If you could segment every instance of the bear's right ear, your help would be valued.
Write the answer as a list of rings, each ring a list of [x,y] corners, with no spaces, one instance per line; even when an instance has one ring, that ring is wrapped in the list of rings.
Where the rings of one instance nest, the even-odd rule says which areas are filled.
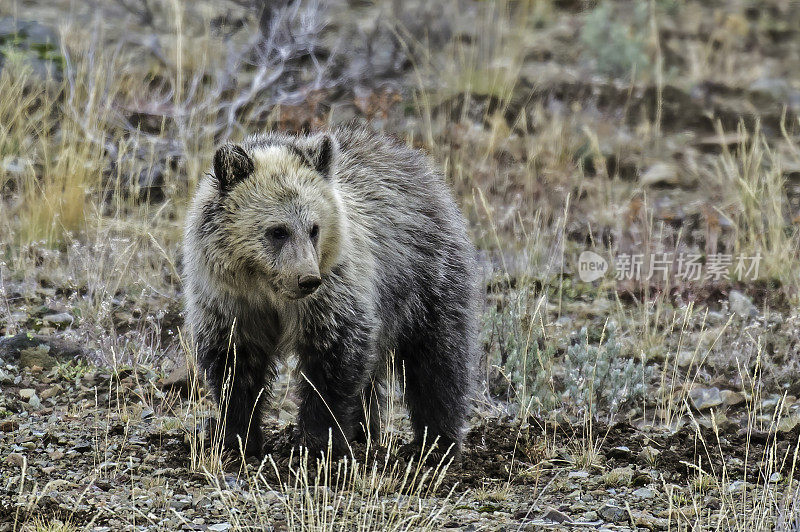
[[[219,185],[220,191],[227,191],[236,183],[246,178],[254,172],[254,163],[241,146],[229,143],[221,147],[216,151],[213,161],[214,173]]]

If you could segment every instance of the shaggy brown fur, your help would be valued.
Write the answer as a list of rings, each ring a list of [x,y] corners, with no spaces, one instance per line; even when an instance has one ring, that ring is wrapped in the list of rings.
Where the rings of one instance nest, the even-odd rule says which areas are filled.
[[[220,400],[227,374],[234,375],[225,421],[226,444],[238,448],[237,437],[241,438],[248,454],[262,454],[260,418],[278,357],[296,354],[300,373],[298,435],[301,443],[316,451],[326,448],[330,433],[335,452],[344,452],[350,440],[366,429],[374,436],[379,429],[381,389],[386,359],[393,351],[405,377],[406,397],[417,441],[438,439],[441,452],[453,446],[458,453],[468,406],[476,356],[479,293],[475,254],[462,217],[442,177],[420,153],[386,137],[363,130],[346,128],[305,137],[274,133],[250,137],[240,145],[225,145],[214,156],[214,173],[201,180],[187,221],[184,246],[188,320],[194,332],[200,363],[212,392]]]

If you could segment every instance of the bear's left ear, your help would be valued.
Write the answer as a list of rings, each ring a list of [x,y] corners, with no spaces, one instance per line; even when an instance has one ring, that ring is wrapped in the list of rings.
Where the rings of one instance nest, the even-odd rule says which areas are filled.
[[[335,169],[335,165],[339,149],[337,141],[328,133],[321,133],[303,140],[299,147],[303,151],[312,167],[326,179],[330,179],[334,175]]]

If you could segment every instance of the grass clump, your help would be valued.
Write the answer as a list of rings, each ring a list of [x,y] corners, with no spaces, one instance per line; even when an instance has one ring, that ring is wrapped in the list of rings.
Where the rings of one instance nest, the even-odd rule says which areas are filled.
[[[734,263],[733,275],[743,282],[766,278],[779,281],[781,285],[796,287],[798,275],[796,260],[787,260],[787,258],[796,258],[800,249],[800,236],[796,225],[790,223],[790,202],[787,194],[786,163],[776,149],[770,146],[758,124],[751,135],[741,123],[736,134],[741,141],[734,147],[724,146],[721,154],[716,163],[717,176],[723,188],[729,191],[729,213],[722,212],[724,216],[728,216],[735,230],[732,245],[733,255],[750,259],[747,269],[736,270]],[[800,160],[800,152],[795,141],[786,135],[789,157]],[[719,135],[724,134],[720,126]]]
[[[79,528],[69,522],[64,522],[57,520],[49,520],[39,517],[37,517],[26,523],[21,530],[24,532],[77,532]]]
[[[583,56],[596,70],[602,74],[614,77],[623,77],[644,71],[649,67],[651,62],[647,50],[648,32],[643,28],[648,28],[648,4],[644,2],[637,2],[633,9],[632,21],[628,23],[624,22],[621,9],[610,3],[602,2],[586,14],[580,36],[584,49]]]

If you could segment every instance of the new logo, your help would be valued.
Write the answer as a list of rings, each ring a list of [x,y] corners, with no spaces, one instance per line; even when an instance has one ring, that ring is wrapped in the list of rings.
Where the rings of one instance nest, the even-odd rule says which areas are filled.
[[[607,261],[601,255],[589,250],[585,250],[580,254],[578,262],[578,277],[584,282],[592,282],[604,276],[608,270],[609,266]]]

